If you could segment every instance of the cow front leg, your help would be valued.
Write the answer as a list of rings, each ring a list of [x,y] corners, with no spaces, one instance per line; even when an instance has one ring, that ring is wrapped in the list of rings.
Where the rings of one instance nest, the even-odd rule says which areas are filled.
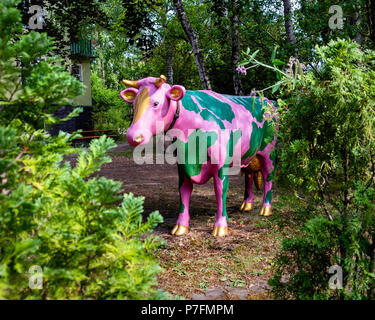
[[[244,201],[241,206],[240,210],[243,211],[249,211],[253,210],[254,206],[253,184],[253,179],[254,173],[251,173],[245,172],[245,188]]]
[[[179,187],[180,201],[179,216],[175,226],[172,230],[171,234],[173,235],[180,236],[189,232],[189,222],[190,218],[189,211],[189,203],[193,188],[193,184],[183,171],[182,168],[179,168]]]
[[[274,172],[274,155],[272,152],[271,155],[263,155],[263,161],[261,170],[263,178],[264,184],[264,191],[263,204],[261,209],[260,210],[259,214],[263,216],[268,216],[272,215],[271,205],[272,201],[272,180]]]
[[[226,200],[228,189],[229,182],[228,179],[228,167],[222,167],[214,176],[214,186],[217,203],[217,213],[216,220],[213,232],[213,236],[217,236],[220,237],[228,235],[228,230],[227,219],[228,219],[226,207]]]

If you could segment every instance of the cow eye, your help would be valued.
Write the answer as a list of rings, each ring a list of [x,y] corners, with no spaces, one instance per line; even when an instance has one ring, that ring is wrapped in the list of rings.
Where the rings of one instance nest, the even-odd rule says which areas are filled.
[[[157,107],[159,104],[159,102],[154,102],[154,107]]]

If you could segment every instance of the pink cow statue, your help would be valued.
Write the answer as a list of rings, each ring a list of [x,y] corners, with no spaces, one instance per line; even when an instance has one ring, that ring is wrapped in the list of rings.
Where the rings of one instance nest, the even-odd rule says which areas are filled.
[[[264,191],[263,203],[260,210],[260,215],[271,216],[272,188],[272,180],[274,173],[277,121],[276,104],[267,99],[254,96],[234,96],[222,94],[207,90],[193,91],[186,90],[182,85],[169,85],[163,75],[157,78],[149,77],[137,81],[123,80],[124,85],[131,87],[121,92],[120,96],[127,102],[133,104],[134,110],[134,117],[126,136],[131,147],[149,143],[152,137],[167,132],[179,132],[174,139],[186,153],[177,161],[179,178],[180,205],[178,218],[171,234],[179,236],[189,232],[189,203],[193,188],[193,184],[205,184],[210,178],[214,178],[214,187],[217,203],[217,213],[216,220],[213,230],[213,236],[224,236],[228,234],[228,218],[226,206],[226,200],[228,188],[228,171],[233,167],[234,155],[238,157],[238,166],[245,175],[245,191],[244,200],[240,208],[241,211],[251,211],[254,207],[253,182],[258,189],[263,185]],[[190,160],[196,160],[196,153],[189,150],[191,145],[198,146],[199,152],[207,155],[206,160],[202,162]],[[197,134],[206,139],[205,143],[197,142]]]

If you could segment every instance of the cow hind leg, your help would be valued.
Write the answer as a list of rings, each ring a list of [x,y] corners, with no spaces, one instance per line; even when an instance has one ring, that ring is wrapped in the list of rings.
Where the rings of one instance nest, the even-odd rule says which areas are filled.
[[[189,223],[190,219],[189,210],[189,203],[193,188],[193,184],[187,175],[183,171],[182,167],[179,167],[179,183],[180,203],[179,216],[175,226],[172,230],[171,234],[173,235],[180,236],[189,232]]]
[[[260,177],[261,173],[262,158],[260,156],[256,155],[250,162],[246,168],[242,169],[245,174],[245,190],[244,201],[240,209],[242,211],[249,211],[253,210],[254,206],[253,184],[253,180],[259,191],[261,186],[262,182]]]
[[[263,178],[264,184],[264,192],[263,203],[261,208],[259,214],[263,216],[268,216],[272,215],[271,205],[272,201],[272,180],[274,173],[274,153],[270,153],[272,154],[266,154],[262,155],[262,165],[261,170]]]
[[[254,206],[253,184],[254,173],[251,173],[245,172],[245,186],[244,201],[241,206],[240,209],[242,211],[249,211],[253,210]]]
[[[213,236],[217,236],[219,237],[226,236],[228,233],[227,218],[226,201],[228,189],[229,182],[228,177],[228,167],[226,166],[221,167],[215,175],[214,173],[214,184],[215,194],[217,202],[217,213],[216,220],[213,232]]]

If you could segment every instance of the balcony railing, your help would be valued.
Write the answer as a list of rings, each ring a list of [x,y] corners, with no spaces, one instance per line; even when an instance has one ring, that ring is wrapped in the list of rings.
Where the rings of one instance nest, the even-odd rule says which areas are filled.
[[[92,41],[90,40],[79,40],[78,42],[74,43],[71,44],[71,51],[73,55],[80,55],[92,57],[93,55],[93,48]]]

